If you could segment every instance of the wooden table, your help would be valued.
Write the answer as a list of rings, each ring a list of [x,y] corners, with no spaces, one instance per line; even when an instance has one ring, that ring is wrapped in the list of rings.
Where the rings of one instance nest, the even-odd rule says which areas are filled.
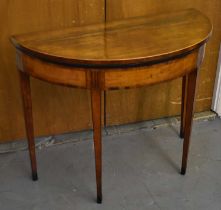
[[[11,40],[16,48],[17,68],[20,76],[21,92],[23,101],[24,113],[31,163],[33,181],[38,179],[37,173],[34,138],[30,82],[29,77],[31,76],[52,83],[80,88],[90,89],[91,93],[92,115],[93,122],[97,191],[97,202],[102,203],[102,166],[101,105],[102,91],[124,88],[132,88],[145,86],[167,81],[183,76],[182,89],[181,124],[180,136],[184,138],[181,174],[185,174],[187,165],[187,160],[190,140],[196,85],[200,66],[204,57],[205,45],[211,34],[212,26],[208,18],[196,10],[190,9],[174,13],[164,14],[148,17],[138,17],[100,24],[68,28],[60,30],[39,32],[23,35],[12,36]]]

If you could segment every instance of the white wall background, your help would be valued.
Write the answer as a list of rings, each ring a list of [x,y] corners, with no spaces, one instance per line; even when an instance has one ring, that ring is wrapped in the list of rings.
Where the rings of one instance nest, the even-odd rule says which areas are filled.
[[[216,79],[214,88],[213,101],[212,106],[212,110],[215,111],[221,118],[221,44],[220,46],[220,50],[219,55],[218,66],[216,75]]]

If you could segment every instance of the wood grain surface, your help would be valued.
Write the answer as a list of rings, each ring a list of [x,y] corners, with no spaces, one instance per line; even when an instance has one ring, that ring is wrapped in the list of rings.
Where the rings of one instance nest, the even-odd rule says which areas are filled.
[[[92,67],[99,67],[105,65],[109,67],[113,65],[118,66],[125,66],[131,64],[139,64],[156,61],[157,63],[161,59],[165,60],[197,48],[207,41],[211,35],[212,29],[211,23],[208,18],[197,10],[193,9],[189,9],[181,11],[141,17],[129,18],[117,21],[111,21],[104,24],[75,27],[65,29],[46,31],[22,35],[11,36],[11,40],[17,49],[34,56],[53,62],[58,62],[65,64],[82,65]]]
[[[87,0],[76,0],[32,1],[25,0],[15,1],[2,0],[0,3],[0,12],[1,16],[0,25],[0,70],[0,142],[4,142],[24,138],[25,135],[21,101],[19,90],[19,81],[15,66],[15,52],[8,39],[10,35],[35,31],[51,29],[57,29],[74,25],[83,25],[94,22],[104,22],[104,14],[103,1],[99,0],[92,0],[89,4]],[[221,8],[221,1],[217,0],[205,1],[198,0],[194,1],[190,0],[182,1],[170,0],[166,2],[162,0],[158,1],[152,0],[137,0],[136,4],[131,0],[109,0],[107,3],[107,20],[115,20],[125,17],[129,17],[160,14],[158,13],[176,11],[186,8],[195,8],[201,11],[208,16],[213,23],[214,27],[213,35],[207,46],[206,55],[200,74],[199,89],[196,101],[196,111],[210,110],[219,46],[221,39],[221,30],[220,28],[221,20],[219,8]],[[35,131],[36,135],[49,135],[91,128],[90,95],[88,91],[77,89],[71,89],[45,83],[34,79],[32,82],[34,122],[36,129]],[[107,92],[107,124],[112,125],[132,122],[150,119],[154,119],[166,116],[176,115],[180,113],[181,95],[181,79],[175,81],[138,89],[124,90]]]

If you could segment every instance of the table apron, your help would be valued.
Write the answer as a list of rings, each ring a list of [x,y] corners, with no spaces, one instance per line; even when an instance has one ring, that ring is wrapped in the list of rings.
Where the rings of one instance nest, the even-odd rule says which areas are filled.
[[[154,84],[175,79],[182,76],[187,74],[196,69],[199,61],[199,50],[192,51],[191,53],[166,61],[155,64],[138,67],[122,68],[93,69],[88,68],[68,66],[59,64],[51,63],[47,61],[39,59],[23,53],[17,50],[17,66],[18,70],[25,72],[31,76],[45,81],[57,84],[76,87],[81,88],[106,90],[111,89],[116,89],[129,88],[140,87]]]
[[[196,51],[184,56],[164,62],[152,65],[140,67],[125,69],[117,69],[105,72],[104,79],[105,83],[104,85],[104,89],[114,89],[123,88],[140,87],[154,84],[175,79],[189,73],[197,68],[198,55],[198,51]]]

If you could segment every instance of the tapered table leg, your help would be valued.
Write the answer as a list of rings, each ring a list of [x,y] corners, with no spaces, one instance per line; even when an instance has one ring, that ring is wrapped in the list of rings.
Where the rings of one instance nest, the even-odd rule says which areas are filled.
[[[37,170],[36,158],[35,149],[34,134],[33,125],[32,106],[31,96],[30,81],[29,75],[26,74],[26,73],[19,71],[18,70],[20,78],[21,93],[23,104],[24,117],[26,129],[26,133],[28,141],[28,145],[30,158],[32,171],[32,178],[34,181],[38,179]]]
[[[104,128],[108,127],[107,126],[107,115],[106,117],[107,112],[106,114],[107,108],[106,110],[107,106],[106,108],[107,104],[106,105],[107,98],[107,94],[105,90],[104,93]]]
[[[186,90],[187,86],[187,81],[186,76],[187,75],[183,76],[182,81],[182,95],[181,110],[181,118],[180,133],[180,138],[184,138],[185,128],[185,122],[186,106],[186,98],[187,88]]]
[[[91,91],[91,95],[92,113],[93,126],[94,136],[94,140],[95,158],[96,174],[97,194],[97,203],[102,203],[102,146],[101,137],[102,139],[101,130],[102,132],[101,125],[101,94],[102,94],[101,90],[97,89],[92,89]]]
[[[181,170],[181,174],[184,175],[186,172],[188,156],[189,149],[190,139],[191,134],[193,117],[194,109],[194,104],[196,88],[197,72],[197,70],[195,70],[187,75],[186,78],[187,81],[186,82],[187,85],[186,90],[186,99],[185,108],[186,106],[185,121],[184,125],[185,127],[183,148],[182,165]]]

